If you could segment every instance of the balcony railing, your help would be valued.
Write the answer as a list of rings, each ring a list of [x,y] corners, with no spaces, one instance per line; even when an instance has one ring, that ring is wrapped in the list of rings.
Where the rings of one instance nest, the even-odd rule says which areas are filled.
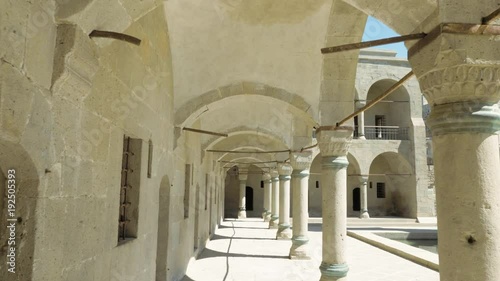
[[[409,133],[408,135],[409,127],[390,126],[365,126],[365,138],[371,140],[409,140]],[[354,137],[359,137],[359,130],[356,126],[355,130]]]

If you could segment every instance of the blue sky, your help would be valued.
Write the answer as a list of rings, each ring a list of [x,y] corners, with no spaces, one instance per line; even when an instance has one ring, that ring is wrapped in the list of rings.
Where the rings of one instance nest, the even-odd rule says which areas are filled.
[[[399,36],[399,34],[394,31],[381,22],[374,18],[369,16],[366,24],[364,33],[361,41],[367,41],[385,38],[390,37]],[[399,43],[379,46],[374,48],[384,49],[389,50],[394,50],[398,52],[396,57],[407,58],[407,50],[403,43],[401,42]]]

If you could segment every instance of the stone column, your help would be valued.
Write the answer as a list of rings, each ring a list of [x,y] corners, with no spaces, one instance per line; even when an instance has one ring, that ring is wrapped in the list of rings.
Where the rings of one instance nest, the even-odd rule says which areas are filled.
[[[271,212],[272,192],[272,185],[271,176],[268,172],[263,175],[264,189],[264,210],[263,217],[265,222],[269,222],[271,218]]]
[[[360,218],[365,219],[370,218],[368,211],[368,193],[367,189],[368,181],[368,176],[361,176],[360,179],[361,186],[360,187],[360,199],[361,205]]]
[[[240,172],[239,177],[238,175],[239,181],[239,204],[238,219],[246,218],[246,181],[248,177],[248,174],[244,174]]]
[[[272,212],[271,217],[269,223],[269,228],[273,229],[277,229],[278,227],[279,211],[279,176],[278,172],[275,170],[270,172],[272,184],[271,211]]]
[[[290,226],[290,184],[292,169],[291,165],[287,163],[281,163],[278,165],[279,181],[279,224],[276,236],[276,239],[281,240],[289,240],[292,236],[292,232]]]
[[[293,169],[292,175],[293,201],[293,210],[292,214],[293,218],[292,245],[289,254],[290,259],[310,259],[308,243],[309,242],[308,231],[308,191],[309,171],[312,161],[312,152],[305,152],[303,153],[294,153],[290,155],[291,164]]]
[[[362,139],[365,140],[365,120],[364,112],[362,112],[357,116],[359,116],[358,121],[358,139]],[[366,101],[358,101],[357,100],[356,105],[358,109],[363,107],[366,105]]]
[[[499,141],[496,133],[500,128],[500,111],[498,105],[500,98],[500,44],[487,35],[473,35],[438,33],[429,40],[425,40],[409,50],[410,61],[419,80],[422,91],[432,107],[427,123],[431,129],[434,159],[438,225],[440,281],[463,281],[470,280],[495,281],[500,280],[500,174]],[[498,8],[498,0],[482,1],[480,6],[475,2],[441,0],[439,17],[448,22],[467,22],[478,23],[486,11],[491,12]]]
[[[318,142],[322,158],[322,172],[321,176],[322,188],[322,211],[323,215],[322,232],[322,262],[320,267],[321,273],[321,281],[338,280],[345,281],[349,269],[346,259],[346,240],[347,192],[347,165],[348,167],[347,153],[349,145],[352,139],[352,128],[348,127],[344,127],[337,130],[321,130],[317,134]]]

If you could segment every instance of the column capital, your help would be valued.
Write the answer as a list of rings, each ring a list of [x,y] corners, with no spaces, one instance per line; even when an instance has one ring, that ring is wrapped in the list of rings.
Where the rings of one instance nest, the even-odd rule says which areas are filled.
[[[358,109],[363,107],[367,104],[366,100],[357,100],[355,103],[355,105]]]
[[[368,182],[369,176],[367,175],[362,175],[358,177],[358,179],[361,184],[366,183]]]
[[[292,166],[288,163],[279,163],[278,166],[279,179],[282,180],[289,180],[291,179],[291,175],[293,170]]]
[[[422,75],[418,78],[422,92],[431,105],[447,104],[465,101],[471,101],[496,104],[500,99],[500,85],[498,82],[500,78],[500,64],[495,65],[483,64],[476,65],[468,64],[463,64],[459,65],[455,65],[443,68],[433,69]]]
[[[421,89],[429,104],[434,105],[444,104],[467,101],[478,101],[491,104],[496,103],[500,100],[500,86],[498,82],[500,78],[500,59],[498,55],[500,51],[500,44],[494,44],[491,38],[492,34],[488,34],[488,26],[470,23],[451,23],[441,22],[431,30],[424,30],[429,35],[420,40],[409,49],[408,55],[413,70],[419,80]],[[479,12],[473,16],[473,11],[466,10],[467,15],[463,15],[464,19],[471,16],[480,19],[483,15]],[[466,29],[473,34],[467,34]]]
[[[271,174],[269,173],[264,173],[262,176],[262,180],[265,182],[271,182]]]
[[[335,130],[329,130],[325,129],[321,130],[317,130],[316,134],[321,154],[323,157],[330,156],[346,156],[352,140],[353,127],[343,127]]]
[[[246,181],[248,178],[248,174],[246,173],[241,173],[238,175],[238,179],[241,181]]]
[[[296,152],[290,153],[290,163],[294,171],[297,170],[301,171],[304,170],[309,170],[313,160],[313,157],[312,152],[308,151],[304,152]]]
[[[279,174],[277,170],[271,170],[270,172],[272,182],[273,181],[279,181]]]

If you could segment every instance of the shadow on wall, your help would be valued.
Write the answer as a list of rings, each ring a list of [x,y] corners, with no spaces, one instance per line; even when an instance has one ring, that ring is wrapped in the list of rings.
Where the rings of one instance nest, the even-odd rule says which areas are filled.
[[[35,212],[38,198],[39,182],[38,174],[34,163],[31,158],[21,145],[0,139],[0,177],[2,181],[0,184],[1,199],[0,210],[1,214],[0,221],[0,255],[4,261],[0,263],[0,280],[7,280],[18,281],[31,280],[34,260],[35,234]],[[15,262],[15,275],[7,270],[12,267],[7,261],[7,256],[11,253],[9,248],[15,248]],[[12,197],[15,196],[15,203],[9,202],[4,194],[8,194]],[[8,237],[13,235],[16,239],[14,244],[8,244]],[[46,243],[44,247],[54,247],[53,243]],[[7,219],[12,219],[17,221],[7,221]],[[54,171],[54,174],[59,174],[59,172]],[[47,173],[47,177],[52,176]],[[47,214],[49,217],[53,214]],[[42,225],[38,228],[44,228]]]
[[[159,190],[159,201],[158,220],[157,243],[156,271],[156,280],[167,280],[168,256],[169,222],[170,191],[170,182],[167,176],[164,176],[162,179]]]

